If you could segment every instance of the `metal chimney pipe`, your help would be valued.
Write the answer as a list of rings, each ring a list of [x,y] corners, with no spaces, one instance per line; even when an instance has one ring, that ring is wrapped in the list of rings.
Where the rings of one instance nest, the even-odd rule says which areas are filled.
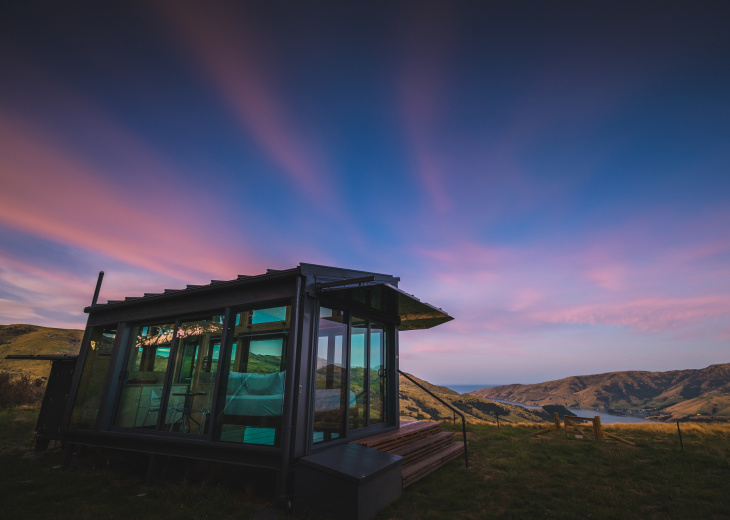
[[[91,305],[93,306],[97,304],[98,297],[99,295],[102,282],[104,276],[104,272],[100,271],[99,273],[97,282],[94,294]]]

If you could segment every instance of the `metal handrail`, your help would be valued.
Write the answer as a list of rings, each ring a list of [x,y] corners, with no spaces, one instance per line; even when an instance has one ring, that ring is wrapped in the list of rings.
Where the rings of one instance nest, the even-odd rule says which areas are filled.
[[[398,373],[404,376],[410,381],[433,397],[461,417],[462,423],[465,463],[466,469],[469,469],[468,448],[466,429],[466,422],[464,414],[452,405],[436,395],[419,383],[406,373],[398,369]]]

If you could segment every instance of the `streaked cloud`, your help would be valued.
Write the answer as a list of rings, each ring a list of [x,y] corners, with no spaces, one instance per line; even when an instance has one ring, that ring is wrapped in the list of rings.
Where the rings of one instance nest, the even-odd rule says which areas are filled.
[[[425,194],[430,205],[440,214],[452,208],[452,202],[449,192],[449,178],[454,172],[449,173],[443,152],[443,136],[441,132],[442,118],[446,115],[444,107],[449,96],[448,69],[449,40],[451,36],[450,9],[436,9],[433,4],[413,3],[410,7],[407,19],[401,29],[402,52],[398,56],[399,77],[397,86],[398,102],[412,167],[421,189]]]
[[[343,4],[329,11],[311,5],[214,1],[204,4],[163,0],[149,4],[109,3],[80,17],[59,16],[62,6],[40,15],[20,2],[0,24],[0,59],[5,73],[0,94],[0,322],[29,321],[44,325],[82,325],[98,270],[107,272],[101,299],[115,299],[310,261],[400,275],[402,288],[454,315],[456,320],[435,329],[402,334],[401,367],[434,382],[523,382],[605,370],[686,368],[726,361],[730,322],[730,239],[726,136],[730,131],[726,70],[716,64],[727,62],[726,28],[711,11],[684,7],[657,19],[640,10],[630,19],[595,4],[580,6],[580,25],[549,3],[528,12],[510,3],[366,5]]]
[[[161,183],[157,160],[144,163],[145,153],[139,149],[125,158],[137,158],[137,182],[126,184],[100,169],[88,158],[71,156],[54,135],[6,114],[0,114],[0,138],[7,144],[7,151],[0,159],[0,166],[4,172],[3,189],[0,193],[0,221],[8,226],[52,240],[96,252],[129,264],[184,279],[201,276],[218,276],[245,266],[245,260],[233,261],[233,250],[225,255],[217,236],[222,229],[218,219],[206,222],[188,211],[185,201],[196,200],[204,206],[209,195],[203,192],[184,192],[175,184]],[[145,171],[151,174],[151,183],[139,183]],[[117,135],[112,133],[108,138],[113,142]],[[129,143],[122,150],[132,151]],[[190,262],[192,254],[198,261]]]
[[[656,298],[605,304],[584,305],[534,313],[531,318],[550,323],[598,325],[609,325],[621,327],[627,327],[639,332],[665,334],[683,330],[687,327],[703,323],[719,318],[730,321],[730,296],[722,295],[705,296],[686,298]]]
[[[275,45],[254,23],[255,14],[242,12],[229,2],[208,2],[204,5],[194,2],[157,2],[163,16],[173,27],[184,47],[194,59],[194,66],[205,71],[206,76],[218,90],[246,136],[252,137],[295,189],[304,193],[311,202],[334,206],[330,181],[322,152],[315,152],[306,127],[296,123],[290,111],[285,105],[280,86],[272,76],[272,62],[276,61]]]
[[[458,319],[444,327],[461,336],[476,335],[520,335],[528,331],[552,335],[554,326],[612,326],[644,334],[702,338],[707,335],[718,337],[730,322],[730,299],[726,296],[730,286],[726,264],[730,242],[718,243],[715,232],[704,238],[680,231],[659,237],[653,231],[660,222],[635,224],[626,222],[598,233],[571,237],[570,244],[557,237],[513,247],[491,247],[475,242],[451,242],[434,250],[418,250],[413,256],[423,259],[414,290],[428,301],[436,301]],[[712,213],[688,218],[687,229],[702,229],[716,222],[717,214]]]

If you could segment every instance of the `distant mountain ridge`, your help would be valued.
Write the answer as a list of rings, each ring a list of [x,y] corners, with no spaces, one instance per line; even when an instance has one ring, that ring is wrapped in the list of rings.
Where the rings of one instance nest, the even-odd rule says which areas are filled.
[[[628,371],[582,376],[574,376],[563,379],[528,385],[517,384],[492,387],[473,391],[473,395],[489,399],[496,399],[536,406],[555,404],[572,407],[610,410],[621,413],[642,413],[654,419],[665,420],[680,420],[692,418],[730,417],[730,363],[713,365],[702,369],[693,369],[662,372]]]

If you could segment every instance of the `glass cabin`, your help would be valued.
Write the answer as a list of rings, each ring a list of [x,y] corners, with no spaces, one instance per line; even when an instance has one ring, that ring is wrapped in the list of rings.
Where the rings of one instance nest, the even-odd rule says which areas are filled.
[[[84,310],[90,315],[74,373],[61,431],[64,442],[269,468],[280,473],[278,495],[286,496],[293,467],[301,457],[356,439],[399,427],[398,331],[430,328],[452,319],[449,315],[398,289],[399,278],[388,275],[300,263],[296,268],[197,286],[92,305]]]

